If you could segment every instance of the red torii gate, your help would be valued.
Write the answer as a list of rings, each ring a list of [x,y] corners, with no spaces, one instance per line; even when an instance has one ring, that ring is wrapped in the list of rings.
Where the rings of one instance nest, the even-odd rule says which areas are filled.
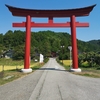
[[[71,27],[71,32],[72,48],[72,54],[73,68],[70,70],[79,72],[82,70],[78,68],[78,58],[77,49],[76,32],[76,27],[89,27],[89,23],[82,23],[76,22],[75,17],[86,16],[90,15],[89,14],[96,5],[88,6],[88,7],[72,9],[56,10],[44,10],[28,9],[14,7],[7,5],[6,6],[12,14],[14,16],[26,17],[26,22],[18,23],[13,23],[13,27],[26,27],[26,34],[25,51],[24,67],[25,68],[21,70],[24,72],[30,72],[33,70],[29,68],[30,64],[30,45],[31,31],[31,27],[61,27],[59,28],[64,27]],[[70,17],[70,22],[60,23],[54,23],[53,21],[53,17]],[[43,17],[48,18],[48,23],[39,23],[31,22],[31,17]]]

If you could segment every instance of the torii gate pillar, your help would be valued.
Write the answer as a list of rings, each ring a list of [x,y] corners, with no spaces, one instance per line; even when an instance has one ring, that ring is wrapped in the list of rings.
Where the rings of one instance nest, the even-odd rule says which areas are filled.
[[[76,72],[81,72],[81,70],[82,69],[78,68],[78,55],[77,46],[76,33],[76,22],[75,24],[76,20],[75,22],[75,16],[73,14],[70,18],[71,22],[70,20],[71,26],[71,33],[72,47],[72,68],[69,70]]]
[[[27,15],[26,20],[26,35],[25,39],[26,37],[25,41],[26,39],[25,46],[25,51],[24,64],[24,69],[20,69],[23,71],[21,72],[27,73],[28,72],[32,72],[32,70],[33,69],[29,68],[30,64],[30,58],[31,60],[30,55],[30,48],[31,34],[31,19],[30,15]]]

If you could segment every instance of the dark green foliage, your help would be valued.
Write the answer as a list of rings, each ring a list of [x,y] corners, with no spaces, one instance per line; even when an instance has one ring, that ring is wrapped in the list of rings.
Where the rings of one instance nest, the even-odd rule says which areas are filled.
[[[85,52],[79,55],[79,66],[82,67],[87,67],[85,68],[89,67],[87,68],[96,67],[96,68],[100,67],[100,54],[98,52],[94,52],[90,51],[92,52]],[[87,66],[86,64],[81,64],[85,62],[86,62],[87,62]]]
[[[18,45],[18,46],[14,48],[14,52],[13,57],[14,60],[19,60],[24,59],[24,53],[25,49],[24,51],[25,46],[23,45]]]
[[[39,54],[42,53],[45,57],[49,57],[52,56],[50,57],[54,56],[50,53],[56,54],[55,55],[59,56],[59,59],[69,59],[69,51],[68,46],[71,45],[71,36],[67,33],[62,32],[58,32],[48,31],[50,30],[46,31],[32,32],[31,33],[31,58],[39,58]],[[14,32],[10,30],[4,34],[0,34],[0,54],[1,56],[3,52],[7,50],[12,49],[14,51],[13,58],[13,59],[20,60],[18,59],[22,59],[24,58],[25,44],[25,32],[19,30],[15,30]],[[97,52],[98,51],[99,53],[100,47],[100,40],[96,41],[92,41],[86,42],[79,40],[77,40],[78,46],[78,52],[80,53],[93,51]],[[95,62],[99,64],[99,60],[95,60],[97,61]],[[64,44],[64,48],[61,48],[61,46],[63,46]],[[87,59],[89,61],[87,56],[87,58],[85,57],[86,59],[83,59],[85,60]],[[100,58],[95,58],[98,59]]]

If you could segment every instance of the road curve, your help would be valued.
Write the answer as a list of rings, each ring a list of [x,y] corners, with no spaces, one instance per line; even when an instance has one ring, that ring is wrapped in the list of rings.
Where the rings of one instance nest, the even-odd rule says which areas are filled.
[[[54,58],[50,58],[50,59],[47,64],[46,64],[41,68],[33,73],[30,74],[24,77],[18,79],[12,82],[6,84],[2,86],[0,86],[0,100],[100,100],[100,78],[92,78],[81,76],[75,75],[66,71],[63,67],[58,64]]]

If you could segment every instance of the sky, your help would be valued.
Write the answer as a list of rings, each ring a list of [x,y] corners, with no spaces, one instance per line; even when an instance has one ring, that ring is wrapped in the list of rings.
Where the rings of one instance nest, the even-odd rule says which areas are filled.
[[[1,1],[0,4],[0,33],[6,34],[5,33],[9,30],[13,30],[11,31],[18,30],[25,31],[25,28],[20,28],[12,27],[12,23],[17,22],[22,22],[27,20],[23,17],[18,17],[12,16],[11,12],[8,9],[5,5],[6,4],[12,6],[19,7],[19,8],[36,9],[49,9],[53,10],[58,9],[69,9],[80,8],[90,6],[96,4],[96,5],[92,11],[89,16],[79,17],[76,18],[76,21],[81,22],[87,22],[89,23],[89,27],[84,27],[78,28],[76,29],[76,33],[77,39],[84,41],[96,40],[100,39],[100,0],[0,0]],[[56,32],[66,32],[70,34],[71,33],[70,28],[31,28],[31,31],[34,32],[50,30]],[[68,17],[66,18],[54,18],[54,22],[68,22],[71,20]],[[45,18],[32,18],[32,21],[37,22],[47,22],[47,19]]]

